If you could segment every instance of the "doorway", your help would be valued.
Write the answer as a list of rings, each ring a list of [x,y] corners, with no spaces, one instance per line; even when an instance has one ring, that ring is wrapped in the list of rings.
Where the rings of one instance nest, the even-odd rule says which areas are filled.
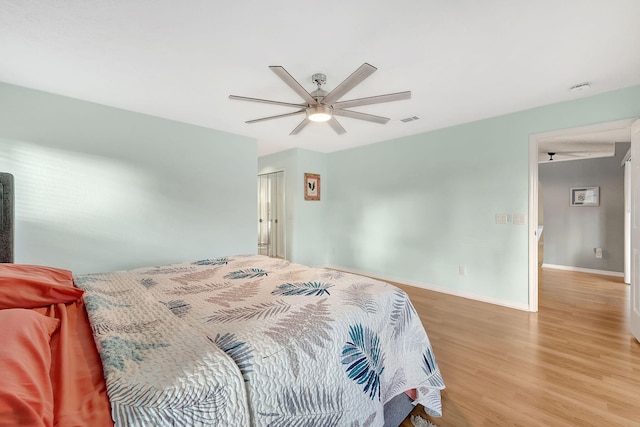
[[[285,238],[286,234],[285,225],[285,180],[284,171],[258,175],[258,254],[265,255],[270,257],[285,258]]]
[[[636,118],[595,125],[568,129],[531,135],[529,143],[529,245],[529,311],[538,312],[538,267],[539,263],[538,254],[539,216],[539,177],[538,173],[539,147],[542,142],[555,138],[562,139],[581,139],[586,143],[595,142],[592,136],[604,132],[612,132],[622,129],[629,129]]]

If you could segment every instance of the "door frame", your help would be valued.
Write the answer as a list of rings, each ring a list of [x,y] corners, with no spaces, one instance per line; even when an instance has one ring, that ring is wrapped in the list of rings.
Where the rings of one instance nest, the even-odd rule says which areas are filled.
[[[538,312],[538,242],[537,238],[538,216],[538,208],[539,204],[538,199],[539,182],[538,159],[538,141],[545,138],[561,136],[576,136],[584,134],[600,132],[629,127],[638,117],[633,118],[613,121],[592,125],[569,128],[548,132],[532,134],[529,137],[529,207],[528,214],[529,218],[528,231],[528,271],[529,285],[528,308],[530,312]]]
[[[640,120],[638,120],[631,126],[631,143],[630,152],[631,160],[630,164],[631,168],[630,193],[630,208],[631,212],[630,219],[630,232],[631,270],[629,300],[629,326],[632,336],[638,341],[640,341],[640,311],[639,307],[640,301],[639,295],[640,287],[640,279],[638,250],[640,245],[640,228],[638,225],[638,221],[640,205],[640,192],[637,184],[640,179],[640,164],[636,158],[635,162],[633,157],[640,157]]]

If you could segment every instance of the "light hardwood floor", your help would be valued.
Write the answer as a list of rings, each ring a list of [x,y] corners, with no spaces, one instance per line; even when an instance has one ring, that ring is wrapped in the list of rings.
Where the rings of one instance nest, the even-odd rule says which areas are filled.
[[[413,411],[440,427],[491,426],[640,426],[640,345],[630,334],[627,327],[629,288],[620,278],[548,269],[542,269],[540,273],[539,313],[531,313],[429,291],[399,284],[409,295],[428,333],[447,388],[442,392],[443,418],[429,418],[420,406]],[[412,427],[408,418],[401,426]]]

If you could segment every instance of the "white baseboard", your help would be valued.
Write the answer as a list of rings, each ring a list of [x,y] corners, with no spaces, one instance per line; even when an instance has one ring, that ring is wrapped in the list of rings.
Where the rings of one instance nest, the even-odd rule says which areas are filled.
[[[478,295],[462,291],[454,290],[414,281],[385,275],[371,273],[350,268],[332,265],[325,265],[324,268],[332,269],[375,278],[382,281],[389,281],[411,286],[437,292],[473,300],[492,304],[525,311],[530,311],[528,304],[526,304],[503,300],[495,298]]]
[[[603,275],[619,277],[624,277],[624,272],[617,272],[613,271],[592,269],[584,268],[569,266],[556,265],[543,263],[542,268],[556,269],[561,270],[571,271]]]

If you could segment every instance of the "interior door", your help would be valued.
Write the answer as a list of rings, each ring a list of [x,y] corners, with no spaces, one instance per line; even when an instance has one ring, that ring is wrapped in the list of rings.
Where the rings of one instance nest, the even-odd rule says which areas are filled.
[[[269,255],[270,243],[270,194],[269,175],[260,175],[258,178],[258,254],[263,255]]]
[[[275,172],[258,176],[258,254],[274,257],[285,258],[285,233],[284,210],[285,206],[284,199],[285,195],[284,172]]]
[[[633,335],[636,339],[640,341],[640,120],[636,120],[632,125],[631,130],[631,273],[630,296],[630,328]]]

